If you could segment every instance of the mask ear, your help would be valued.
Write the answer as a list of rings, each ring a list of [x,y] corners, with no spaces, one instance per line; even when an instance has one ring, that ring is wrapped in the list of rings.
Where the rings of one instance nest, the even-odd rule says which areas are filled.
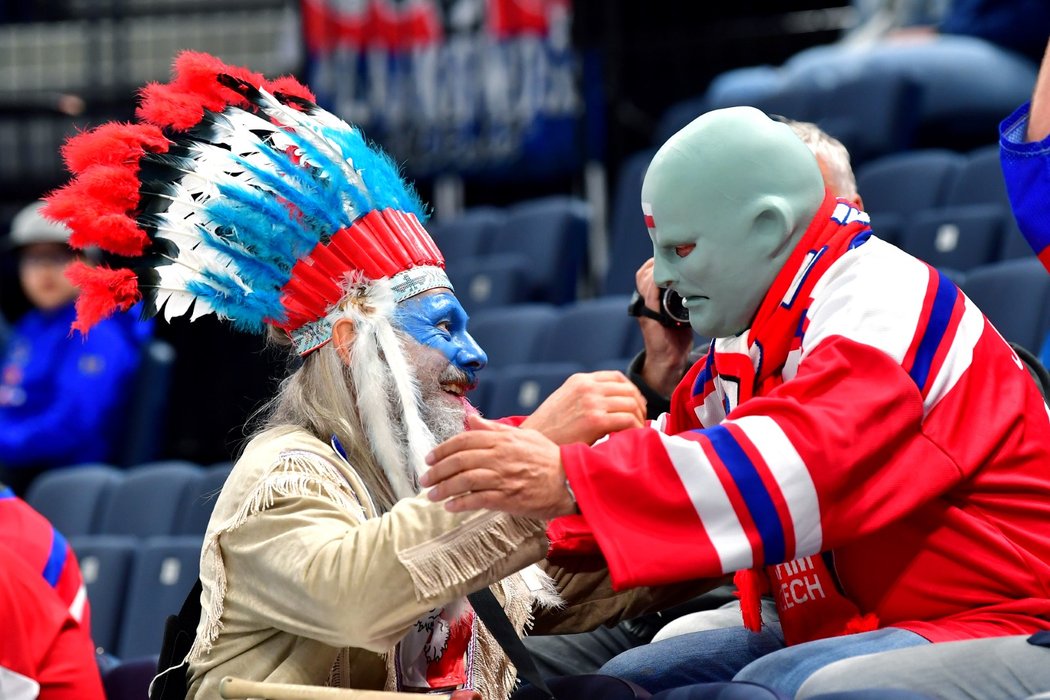
[[[351,360],[351,348],[356,335],[356,331],[353,320],[345,317],[342,317],[333,324],[332,331],[332,341],[344,364],[349,365]]]
[[[776,260],[789,255],[796,242],[795,230],[796,224],[785,202],[775,197],[765,197],[757,203],[748,239],[759,248],[767,259]]]

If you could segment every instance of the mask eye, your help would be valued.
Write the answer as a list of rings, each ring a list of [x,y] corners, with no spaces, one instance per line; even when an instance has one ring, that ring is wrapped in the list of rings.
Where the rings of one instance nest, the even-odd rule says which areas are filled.
[[[452,324],[449,320],[444,320],[435,324],[436,328],[437,328],[447,333],[451,333]]]
[[[684,245],[679,245],[674,247],[675,254],[679,257],[683,258],[689,255],[695,248],[695,244],[686,244]]]

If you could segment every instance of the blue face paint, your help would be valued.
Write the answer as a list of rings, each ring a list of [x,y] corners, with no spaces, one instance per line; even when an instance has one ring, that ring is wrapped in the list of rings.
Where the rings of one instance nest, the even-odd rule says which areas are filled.
[[[456,297],[450,291],[409,298],[398,305],[395,320],[399,327],[420,344],[437,350],[443,354],[454,367],[468,376],[471,384],[477,383],[477,374],[487,363],[487,355],[467,332],[468,316]]]

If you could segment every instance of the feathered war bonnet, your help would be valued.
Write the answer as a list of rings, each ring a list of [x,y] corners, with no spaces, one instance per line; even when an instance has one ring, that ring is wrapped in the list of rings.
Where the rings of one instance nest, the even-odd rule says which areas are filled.
[[[102,319],[143,299],[146,313],[170,319],[189,314],[192,321],[211,312],[241,330],[262,333],[269,324],[286,331],[300,355],[307,355],[330,341],[335,319],[348,316],[355,324],[350,366],[358,410],[372,449],[398,498],[416,494],[424,456],[435,440],[419,415],[419,389],[391,324],[396,303],[432,288],[450,287],[441,253],[423,227],[424,206],[388,157],[365,142],[361,131],[315,105],[311,91],[288,76],[271,81],[245,69],[228,66],[206,53],[182,52],[175,60],[173,81],[142,88],[137,123],[109,123],[71,138],[62,151],[74,178],[49,196],[43,213],[70,226],[73,248],[94,246],[124,257],[128,267],[111,268],[73,263],[65,273],[80,289],[73,328],[85,332]]]
[[[365,142],[361,131],[315,105],[311,91],[288,76],[270,81],[246,69],[228,66],[206,53],[182,52],[174,62],[174,79],[168,84],[151,83],[142,89],[137,123],[108,123],[69,139],[62,152],[74,178],[48,197],[45,214],[70,226],[72,247],[95,246],[124,257],[128,266],[116,269],[75,263],[66,273],[80,289],[74,328],[84,333],[100,320],[143,299],[146,313],[170,319],[190,313],[191,320],[212,312],[244,331],[262,332],[268,323],[286,331],[302,356],[330,340],[333,308],[347,293],[349,286],[368,293],[380,279],[385,292],[362,307],[383,307],[383,295],[396,302],[435,287],[450,287],[441,253],[423,227],[424,206],[388,157]]]

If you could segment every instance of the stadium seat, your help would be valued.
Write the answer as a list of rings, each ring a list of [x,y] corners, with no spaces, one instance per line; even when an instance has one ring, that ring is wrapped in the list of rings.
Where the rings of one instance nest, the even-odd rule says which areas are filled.
[[[498,309],[489,309],[472,316],[469,325],[469,332],[488,355],[489,368],[481,373],[483,380],[491,369],[507,367],[511,365],[538,361],[547,334],[560,315],[559,309],[548,304],[524,304],[516,306]]]
[[[150,684],[156,674],[159,658],[156,654],[121,662],[112,668],[103,673],[102,678],[106,700],[142,700],[147,697]]]
[[[974,269],[967,274],[962,290],[986,315],[1007,341],[1014,342],[1026,348],[1040,348],[1050,325],[1050,277],[1037,258],[1033,257],[1000,262]]]
[[[538,363],[540,364],[518,365],[504,369],[491,382],[491,397],[488,402],[488,416],[495,418],[511,416],[528,415],[572,374],[583,371],[583,367],[576,363]]]
[[[1002,246],[999,257],[1000,260],[1007,260],[1019,258],[1030,257],[1035,254],[1030,245],[1021,232],[1011,210],[1004,220],[1004,229],[1002,237]]]
[[[179,515],[174,534],[179,535],[192,535],[203,536],[206,530],[215,501],[233,467],[231,463],[223,463],[203,469],[199,478],[190,486],[187,494],[186,505]]]
[[[553,196],[519,203],[508,210],[507,221],[494,235],[492,254],[519,253],[528,258],[528,300],[563,304],[574,300],[586,260],[590,219],[588,205],[584,201],[569,197]]]
[[[427,229],[447,260],[453,261],[490,253],[495,232],[506,220],[506,211],[495,207],[477,207],[464,210],[460,215],[445,220],[432,220],[425,225]]]
[[[997,261],[1000,251],[1005,212],[998,206],[986,204],[923,211],[916,214],[909,222],[904,230],[899,244],[904,250],[936,267],[949,267],[964,272],[976,267]]]
[[[858,190],[864,201],[866,211],[872,216],[873,226],[884,215],[893,215],[905,221],[916,212],[942,206],[950,186],[965,160],[964,155],[944,150],[926,149],[900,153],[882,157],[858,168],[856,173]]]
[[[91,606],[91,632],[96,647],[107,653],[114,653],[126,598],[126,586],[138,544],[138,539],[130,536],[92,535],[83,535],[69,538],[70,545],[77,557]]]
[[[998,145],[991,145],[973,151],[966,155],[959,171],[949,188],[944,202],[946,206],[979,204],[994,204],[1009,210],[1010,204],[1001,168]]]
[[[529,269],[534,266],[527,257],[521,254],[508,253],[489,256],[478,256],[458,259],[450,258],[446,265],[447,273],[465,310],[471,314],[483,309],[507,306],[527,301],[530,294]]]
[[[45,472],[32,481],[27,491],[25,501],[46,517],[58,531],[69,537],[95,533],[100,524],[102,515],[113,492],[124,477],[124,472],[110,465],[88,464]]]
[[[125,467],[143,463],[155,458],[162,440],[168,392],[175,355],[173,347],[163,340],[151,339],[143,349],[141,360],[134,382],[128,412],[128,424],[122,433],[126,438],[120,447],[117,459],[118,464]]]
[[[124,478],[117,486],[103,511],[98,530],[99,534],[130,535],[142,537],[174,534],[178,519],[187,506],[190,490],[200,477],[201,467],[187,462],[173,461],[152,463],[139,466],[127,471]]]
[[[128,584],[126,605],[117,644],[117,655],[123,659],[159,654],[166,616],[177,613],[199,575],[199,565],[202,538],[195,536],[149,538],[139,546]]]
[[[918,116],[915,106],[919,98],[919,87],[905,76],[886,73],[870,73],[843,81],[832,88],[812,87],[811,106],[808,117],[794,117],[814,121],[829,134],[840,140],[848,149],[854,168],[884,155],[903,151],[913,144],[918,126]],[[861,189],[861,196],[867,198]]]
[[[678,131],[699,116],[713,108],[709,105],[705,96],[684,99],[673,104],[663,112],[654,130],[652,143],[657,148],[665,142]]]
[[[627,314],[629,296],[614,296],[582,301],[565,307],[562,313],[552,326],[544,342],[539,358],[543,362],[571,362],[586,366],[590,366],[605,360],[623,357],[630,354],[634,332],[638,329],[637,320]]]
[[[655,151],[646,150],[631,155],[621,164],[611,206],[609,225],[609,262],[602,286],[602,293],[607,295],[620,294],[631,294],[635,288],[635,272],[653,253],[653,246],[644,222],[640,201],[642,180]]]

